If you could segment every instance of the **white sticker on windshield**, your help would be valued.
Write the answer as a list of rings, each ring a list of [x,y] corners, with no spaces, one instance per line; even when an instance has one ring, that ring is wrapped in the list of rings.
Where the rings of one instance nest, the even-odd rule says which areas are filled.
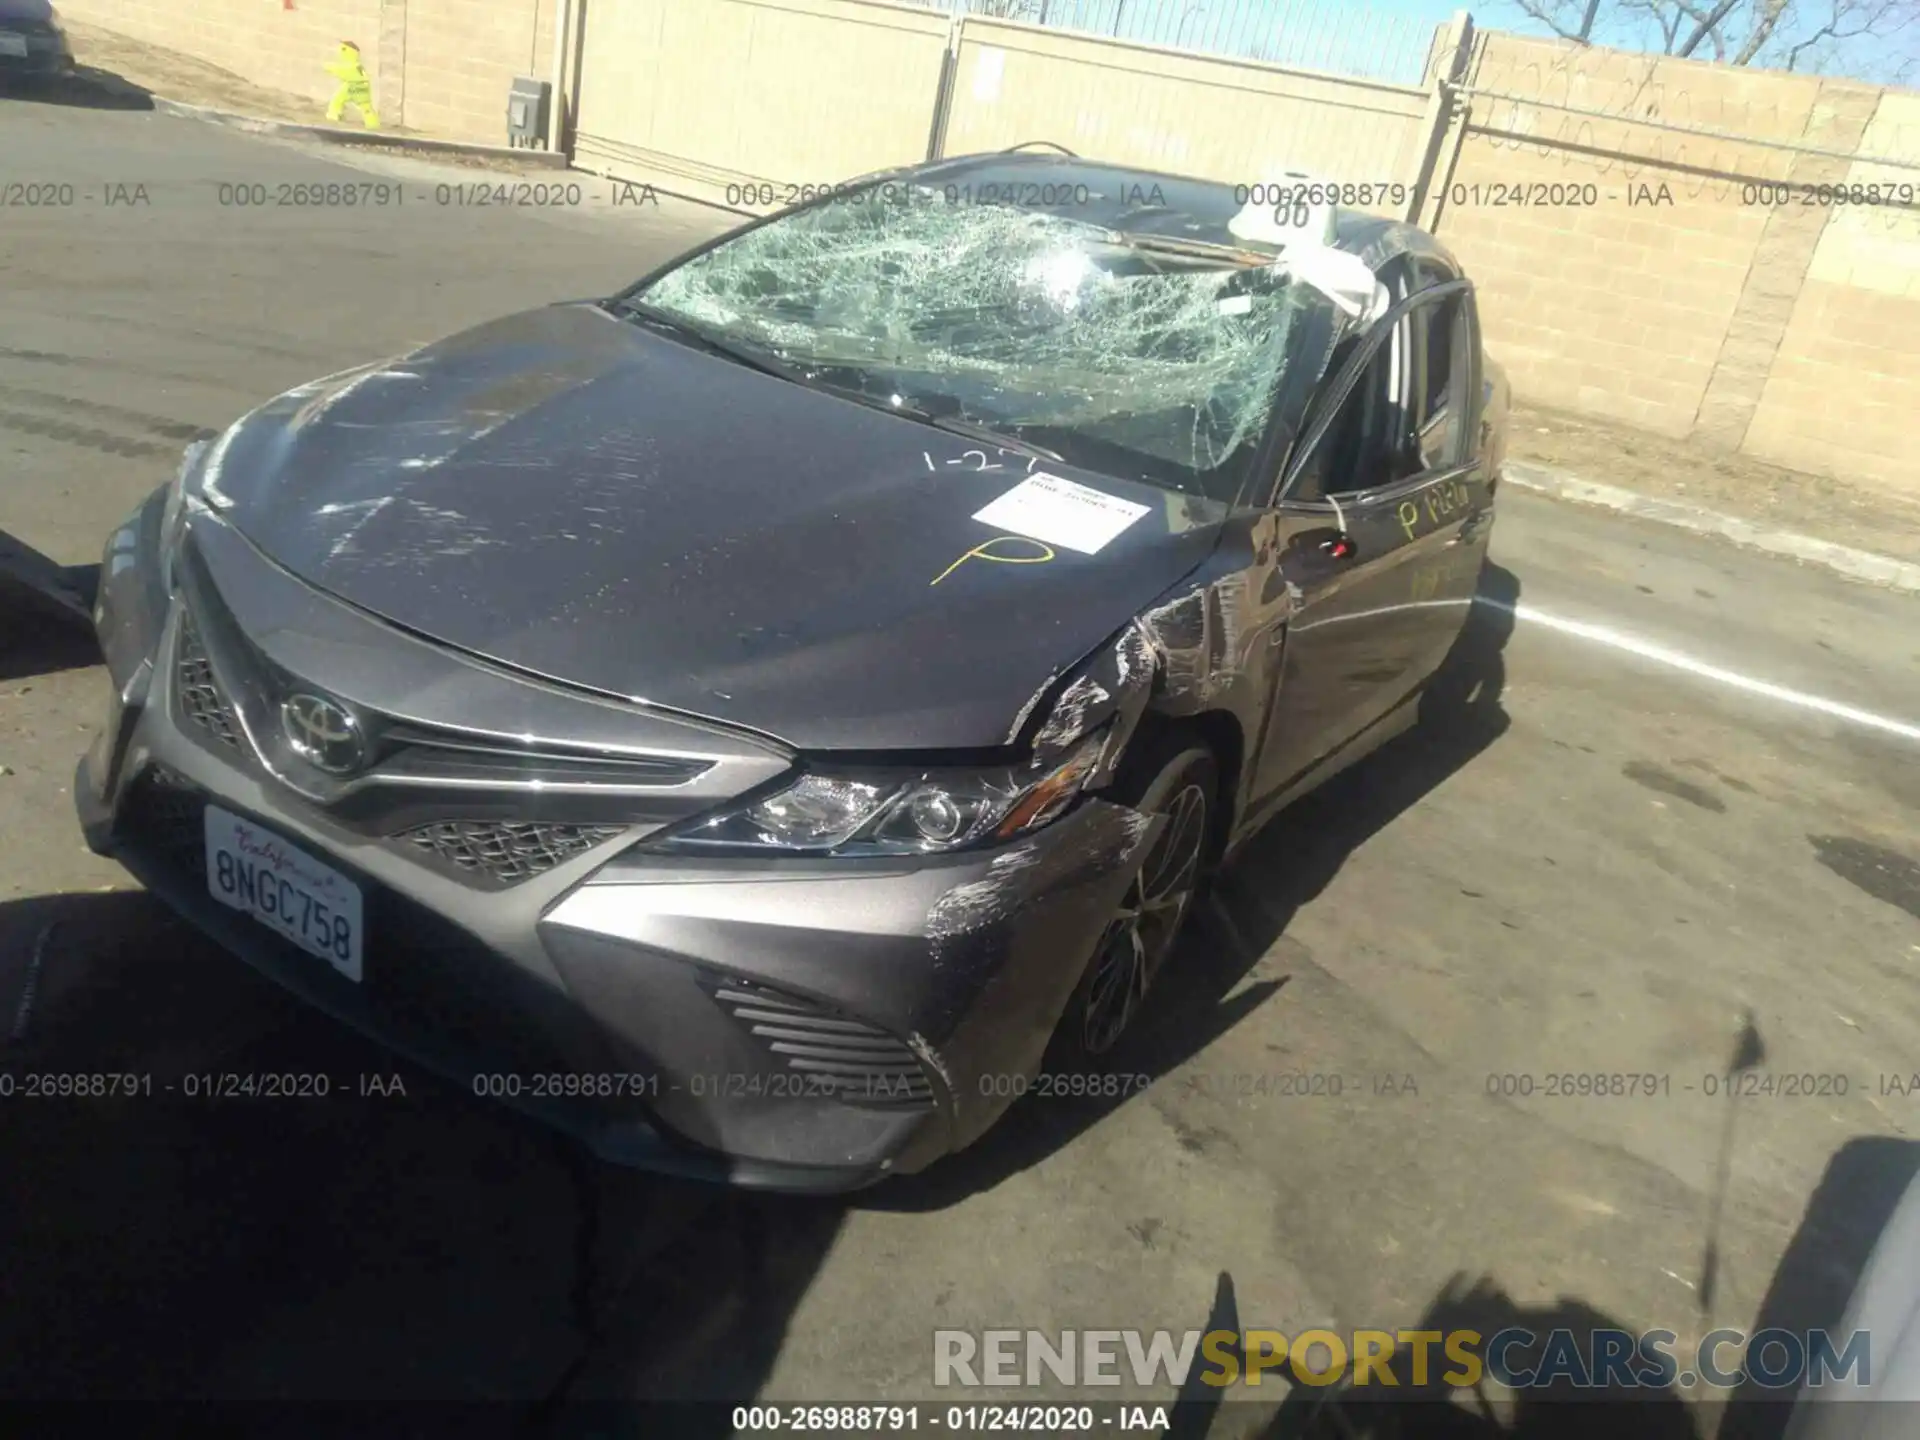
[[[1148,506],[1116,497],[1046,472],[1036,472],[972,516],[976,520],[1017,535],[1089,554],[1098,552],[1150,510]]]

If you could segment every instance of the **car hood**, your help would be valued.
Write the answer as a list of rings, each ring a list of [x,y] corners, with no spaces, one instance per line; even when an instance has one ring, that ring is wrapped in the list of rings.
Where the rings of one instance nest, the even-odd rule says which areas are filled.
[[[1008,745],[1037,692],[1197,566],[1217,540],[1220,506],[999,450],[736,365],[581,303],[510,316],[397,359],[297,388],[241,421],[214,445],[202,465],[205,488],[226,500],[227,518],[259,548],[306,581],[410,630],[535,675],[745,726],[803,749],[968,749]],[[1015,540],[972,516],[1027,478],[1030,467],[1147,507],[1143,515],[1094,553]]]

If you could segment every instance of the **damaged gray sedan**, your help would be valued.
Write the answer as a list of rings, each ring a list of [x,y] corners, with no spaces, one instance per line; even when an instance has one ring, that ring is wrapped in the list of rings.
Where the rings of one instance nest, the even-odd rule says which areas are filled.
[[[893,172],[736,231],[609,299],[539,308],[279,396],[205,446],[109,540],[96,621],[113,680],[112,706],[75,786],[87,839],[234,952],[299,994],[432,1069],[571,1130],[607,1158],[751,1185],[831,1191],[918,1169],[980,1137],[1035,1073],[1089,1074],[1116,1063],[1182,975],[1169,958],[1206,877],[1275,810],[1413,721],[1469,611],[1485,552],[1507,391],[1480,349],[1471,286],[1432,238],[1404,224],[1064,157],[1006,153]]]

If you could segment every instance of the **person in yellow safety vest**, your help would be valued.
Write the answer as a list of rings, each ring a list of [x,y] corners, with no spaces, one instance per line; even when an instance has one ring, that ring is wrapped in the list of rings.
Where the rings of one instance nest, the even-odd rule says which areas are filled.
[[[372,85],[362,63],[359,47],[351,41],[342,41],[338,59],[325,67],[326,72],[341,81],[327,109],[326,117],[329,122],[339,122],[347,105],[351,104],[360,112],[366,129],[378,129],[380,124],[373,102]]]

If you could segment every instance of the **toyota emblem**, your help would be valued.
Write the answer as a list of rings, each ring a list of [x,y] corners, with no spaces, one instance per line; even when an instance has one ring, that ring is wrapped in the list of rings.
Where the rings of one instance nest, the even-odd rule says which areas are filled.
[[[350,774],[362,765],[365,749],[363,733],[356,719],[340,704],[320,695],[304,692],[291,695],[280,705],[281,730],[292,749],[314,767],[334,775]]]

